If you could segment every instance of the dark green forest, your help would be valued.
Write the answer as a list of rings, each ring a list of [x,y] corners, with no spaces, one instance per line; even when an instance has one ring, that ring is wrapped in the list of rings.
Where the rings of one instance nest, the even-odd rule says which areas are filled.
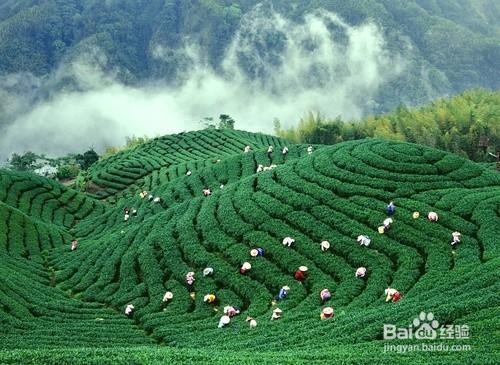
[[[184,49],[186,43],[195,44],[202,49],[210,65],[216,70],[220,68],[227,49],[242,20],[260,2],[253,0],[226,1],[222,0],[27,0],[18,1],[8,0],[0,2],[0,75],[22,72],[28,72],[40,77],[49,74],[62,62],[69,62],[97,47],[106,57],[105,66],[115,71],[120,81],[129,84],[137,84],[149,80],[177,81],[181,71],[185,73],[189,68]],[[361,1],[327,0],[300,1],[296,0],[278,0],[264,3],[264,12],[277,12],[299,24],[305,13],[321,8],[339,15],[347,24],[356,25],[372,21],[382,29],[388,50],[401,53],[407,67],[405,72],[382,89],[377,97],[375,112],[390,111],[402,102],[413,105],[419,105],[438,96],[455,94],[472,87],[499,88],[500,82],[498,75],[500,55],[500,4],[494,0],[365,0]],[[269,42],[260,45],[264,50],[279,49],[280,35],[269,35]],[[241,59],[242,67],[250,75],[257,77],[256,66]],[[153,54],[159,45],[164,51],[161,60]]]
[[[392,113],[375,116],[370,116],[360,121],[343,121],[340,117],[332,120],[310,111],[303,117],[295,128],[283,129],[278,120],[275,123],[275,133],[280,137],[299,143],[322,144],[333,144],[349,140],[368,138],[378,138],[423,144],[458,154],[476,161],[491,162],[495,160],[494,156],[500,149],[500,92],[494,92],[486,90],[471,90],[449,99],[440,99],[419,108],[409,108],[403,105],[399,107]]]

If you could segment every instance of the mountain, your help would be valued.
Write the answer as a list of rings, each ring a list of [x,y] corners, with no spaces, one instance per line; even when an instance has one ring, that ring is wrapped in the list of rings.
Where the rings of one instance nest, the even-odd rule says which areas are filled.
[[[367,23],[374,23],[381,31],[381,39],[366,39],[367,44],[358,46],[367,51],[364,56],[368,58],[370,53],[367,48],[379,43],[391,58],[387,67],[402,69],[384,82],[384,86],[378,88],[372,104],[365,106],[366,112],[389,111],[402,102],[409,104],[420,104],[438,96],[457,93],[472,87],[484,87],[498,89],[500,85],[498,74],[500,54],[500,7],[495,0],[416,0],[410,1],[372,0],[349,2],[339,0],[285,1],[260,2],[251,0],[228,1],[218,0],[138,0],[118,1],[64,0],[25,0],[21,1],[5,1],[0,4],[0,75],[29,72],[41,78],[55,71],[61,63],[69,63],[100,50],[96,59],[106,71],[112,72],[123,82],[136,85],[148,81],[168,80],[172,83],[180,83],[194,68],[187,48],[197,48],[203,61],[218,73],[230,72],[223,67],[230,57],[236,57],[235,66],[250,79],[268,80],[266,69],[287,61],[286,41],[293,38],[293,32],[307,22],[307,14],[318,14],[318,8],[341,18],[348,28],[335,21],[328,23],[329,36],[344,54],[349,51],[343,48],[352,31],[349,27],[355,28]],[[303,52],[319,52],[313,27],[303,40],[307,45]],[[307,76],[315,83],[327,81],[321,66],[307,70]],[[334,83],[343,82],[337,75],[349,76],[351,72],[341,65],[335,69]],[[67,80],[59,80],[66,87],[72,84]],[[272,22],[262,27],[262,19]],[[234,45],[237,49],[234,55],[229,54]],[[283,26],[288,21],[294,28]],[[294,46],[303,47],[298,41]],[[283,61],[279,55],[286,55]]]
[[[308,145],[292,144],[282,139],[240,131],[208,130],[165,136],[96,163],[89,172],[88,192],[79,192],[34,175],[0,170],[0,343],[2,363],[208,363],[332,363],[429,363],[429,353],[385,350],[388,345],[461,346],[462,351],[433,351],[433,363],[449,364],[459,362],[490,364],[496,363],[496,338],[492,335],[498,327],[498,236],[500,232],[500,174],[461,157],[418,144],[372,139],[345,142],[330,146],[315,145],[309,154]],[[441,336],[439,328],[461,329],[447,338],[383,340],[384,323],[404,329],[426,325],[430,335]],[[216,328],[225,305],[237,306],[241,311],[225,328]],[[382,235],[376,231],[386,217],[386,204],[393,200],[396,206],[391,227]],[[397,303],[385,302],[385,288],[394,287],[403,295]],[[333,306],[336,316],[323,322],[319,316],[324,305]],[[309,268],[305,282],[294,280],[294,273],[301,264]],[[186,286],[186,273],[195,272],[194,299]],[[272,302],[282,286],[290,286],[288,297],[278,302]],[[453,251],[449,245],[453,231],[461,231],[461,241]],[[331,290],[331,300],[323,305],[318,296],[323,287]],[[203,296],[214,292],[220,302],[216,307],[204,302]],[[367,248],[356,243],[358,235],[370,235],[372,242]],[[280,320],[270,321],[272,310],[279,306],[283,312]],[[251,257],[249,251],[256,246],[265,249],[262,257]],[[123,311],[129,303],[136,307],[132,318],[127,318]],[[354,277],[359,266],[368,268],[365,278]],[[247,260],[253,267],[243,275],[238,269]],[[174,298],[164,306],[161,299],[168,289]],[[248,315],[256,319],[258,327],[251,329],[245,320]],[[296,239],[290,248],[281,244],[284,236]],[[161,199],[157,202],[139,195],[143,190]],[[439,215],[438,222],[430,222],[426,215],[432,211]],[[319,248],[323,239],[332,245],[325,253]],[[124,208],[138,210],[125,221]],[[70,251],[70,240],[78,239],[78,249]],[[203,277],[202,270],[209,265],[214,274]],[[256,173],[259,165],[277,167]],[[213,191],[209,197],[201,193],[207,187]],[[290,149],[287,156],[280,153],[284,145]],[[274,145],[274,152],[268,156],[267,145]],[[242,153],[247,144],[252,151]]]

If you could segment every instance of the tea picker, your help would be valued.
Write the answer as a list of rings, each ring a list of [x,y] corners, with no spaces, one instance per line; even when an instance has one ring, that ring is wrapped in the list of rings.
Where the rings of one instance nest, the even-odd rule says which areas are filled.
[[[290,289],[288,286],[283,286],[279,291],[278,295],[277,295],[276,299],[280,301],[284,299],[288,296],[288,293]]]
[[[385,288],[386,302],[393,300],[391,301],[394,303],[395,303],[400,300],[401,296],[401,294],[395,289],[391,288],[387,288],[386,290]]]
[[[322,302],[326,302],[327,301],[331,298],[331,294],[329,290],[327,288],[320,290],[320,298]]]
[[[133,311],[134,313],[135,308],[132,304],[128,304],[125,309],[125,311],[124,311],[126,316],[130,318],[133,316]]]
[[[361,235],[357,237],[357,241],[360,245],[365,246],[369,246],[371,242],[371,240],[368,236],[364,235]]]
[[[367,269],[364,267],[359,267],[356,271],[355,276],[358,278],[363,278],[366,274]]]
[[[289,247],[294,243],[295,243],[295,240],[293,238],[289,237],[285,237],[282,242],[283,245]]]
[[[391,216],[392,215],[394,214],[395,210],[395,206],[393,202],[391,201],[387,206],[386,212],[387,210],[387,215]]]
[[[295,272],[294,277],[297,280],[302,282],[303,281],[306,279],[306,274],[308,270],[309,269],[305,266],[300,266],[298,270]]]

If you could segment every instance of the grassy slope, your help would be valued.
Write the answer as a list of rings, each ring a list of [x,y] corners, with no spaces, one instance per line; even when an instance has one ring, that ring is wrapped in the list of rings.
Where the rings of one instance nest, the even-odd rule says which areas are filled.
[[[376,140],[355,141],[317,149],[308,157],[305,146],[291,146],[286,160],[277,149],[270,162],[266,154],[266,144],[283,145],[283,141],[243,132],[205,131],[167,137],[99,164],[91,171],[96,181],[108,190],[101,196],[115,204],[100,202],[40,178],[7,172],[0,172],[0,235],[2,264],[0,279],[1,362],[12,363],[84,363],[114,363],[206,362],[253,363],[256,352],[264,363],[324,362],[355,363],[406,361],[428,363],[427,353],[388,354],[383,352],[382,327],[385,322],[407,327],[420,311],[432,311],[442,324],[468,324],[471,328],[472,351],[433,353],[433,362],[495,363],[499,354],[494,350],[499,315],[497,268],[499,263],[497,235],[500,231],[500,175],[461,158],[423,146]],[[239,305],[244,312],[223,330],[216,329],[220,313],[203,303],[202,295],[215,290],[223,305]],[[331,303],[337,312],[334,320],[320,322],[318,292],[325,286],[333,292]],[[278,305],[285,311],[281,321],[269,322],[273,297],[283,284],[292,287],[288,298]],[[394,199],[397,205],[393,228],[384,236],[375,232],[385,215],[385,203]],[[196,301],[191,301],[183,284],[186,271],[196,271]],[[389,285],[403,292],[403,300],[393,305],[383,301],[383,289]],[[413,211],[438,211],[441,220],[436,224],[410,218]],[[310,277],[303,286],[292,279],[293,270],[304,264],[310,268]],[[141,200],[137,194],[143,186],[162,198],[160,205]],[[453,256],[448,241],[453,230],[462,231],[463,241]],[[355,241],[357,234],[370,234],[374,239],[370,248],[360,248]],[[121,314],[126,303],[132,303],[138,308],[133,322]],[[163,312],[159,304],[166,289],[173,291],[174,299]],[[264,258],[250,259],[247,250],[258,245],[267,251]],[[125,206],[138,208],[138,216],[124,223],[122,210]],[[245,277],[236,272],[240,263],[251,259],[253,270]],[[363,264],[370,271],[367,280],[354,279],[354,270]],[[292,235],[298,242],[292,249],[286,249],[279,243],[285,235]],[[255,174],[256,165],[279,164],[274,171]],[[258,328],[252,332],[244,321],[248,313],[258,320]],[[79,237],[79,249],[71,253],[68,247],[70,236]],[[325,238],[332,243],[332,250],[322,254],[318,244]],[[201,271],[208,264],[215,268],[214,277],[202,278]],[[203,187],[211,187],[215,193],[207,199],[200,194]],[[244,144],[252,144],[255,152],[245,155],[241,152]],[[124,190],[112,188],[110,181],[126,186]]]

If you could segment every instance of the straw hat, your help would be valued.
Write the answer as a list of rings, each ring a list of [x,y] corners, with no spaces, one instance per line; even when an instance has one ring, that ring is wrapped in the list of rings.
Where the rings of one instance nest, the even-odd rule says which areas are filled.
[[[273,313],[282,313],[282,310],[279,308],[277,308],[273,310]]]
[[[242,266],[242,268],[246,270],[250,270],[251,268],[251,264],[248,262],[244,262]]]
[[[204,269],[203,272],[203,276],[207,276],[212,274],[213,272],[213,268],[209,267],[208,267]]]
[[[186,275],[186,277],[191,276],[192,277],[196,274],[193,272],[188,272]]]
[[[252,328],[254,328],[258,325],[257,324],[256,320],[252,317],[248,316],[246,319],[247,322],[249,322],[249,326]]]
[[[300,266],[299,269],[301,272],[305,272],[309,270],[308,269],[306,266]]]
[[[384,234],[385,230],[384,226],[379,226],[378,229],[378,233],[383,234]]]
[[[436,220],[437,222],[438,218],[438,217],[437,213],[433,212],[429,212],[428,215],[428,219],[431,220]]]
[[[164,296],[164,301],[167,300],[171,300],[173,297],[173,293],[169,291],[167,291]]]
[[[331,315],[335,312],[334,311],[332,307],[325,307],[325,309],[324,307],[322,311],[323,313],[323,314],[327,315]]]
[[[367,269],[364,267],[358,267],[356,271],[356,274],[360,275],[364,275],[366,273]]]
[[[250,251],[250,255],[253,257],[254,257],[258,256],[258,252],[257,249],[253,249]]]
[[[286,290],[284,291],[288,291],[291,289],[287,286],[283,286],[282,289]]]
[[[419,212],[415,211],[412,215],[413,219],[418,219],[420,215]]]
[[[330,247],[330,243],[327,241],[322,241],[321,243],[321,247],[325,249],[329,249]]]

